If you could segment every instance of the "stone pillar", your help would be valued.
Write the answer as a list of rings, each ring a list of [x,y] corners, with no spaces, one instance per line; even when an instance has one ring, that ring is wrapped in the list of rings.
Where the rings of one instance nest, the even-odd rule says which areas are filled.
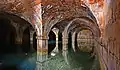
[[[45,61],[47,57],[48,53],[48,37],[42,36],[38,36],[36,37],[37,39],[37,48],[38,56],[40,56],[40,58],[38,58],[40,62]]]
[[[33,52],[36,50],[33,48],[33,38],[35,31],[30,30],[30,51]]]
[[[60,29],[54,28],[51,30],[55,33],[56,37],[56,46],[53,51],[53,52],[58,53],[58,34],[59,30]]]
[[[75,31],[72,35],[72,45],[74,52],[76,51],[75,48],[75,39],[76,33]]]
[[[37,38],[36,36],[37,40],[37,57],[36,66],[36,70],[46,70],[43,68],[47,67],[46,64],[43,63],[47,60],[48,54],[48,37],[43,31],[42,15],[42,8],[41,4],[42,3],[38,4],[35,5],[33,10],[34,10],[33,18],[32,21],[35,26],[36,32]]]
[[[62,35],[63,33],[62,42],[63,45],[62,48],[63,46],[62,51],[62,55],[63,55],[65,60],[67,64],[69,64],[67,56],[68,52],[68,37],[67,33],[63,32]]]
[[[63,49],[61,50],[66,51],[68,50],[68,37],[64,37],[64,34],[62,38]]]
[[[45,68],[46,66],[47,68],[47,63],[46,63],[48,56],[48,38],[47,37],[43,35],[44,36],[39,36],[35,37],[37,38],[37,70],[44,70]]]

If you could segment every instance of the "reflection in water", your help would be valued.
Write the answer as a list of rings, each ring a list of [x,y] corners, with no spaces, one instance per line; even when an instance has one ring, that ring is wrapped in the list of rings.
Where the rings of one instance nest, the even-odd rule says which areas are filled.
[[[91,54],[87,52],[78,51],[74,52],[72,48],[68,48],[70,49],[67,51],[63,51],[61,54],[61,52],[57,54],[54,56],[50,56],[47,61],[43,62],[43,67],[41,68],[44,68],[46,70],[100,70],[100,67],[99,62],[96,56],[92,57],[91,58]],[[70,44],[72,43],[68,43],[69,45],[67,46],[72,46]],[[47,62],[47,66],[45,65]],[[68,41],[70,41],[69,39]]]
[[[28,55],[22,54],[23,53],[19,54],[8,54],[4,56],[1,58],[1,62],[2,64],[0,66],[0,70],[35,70],[36,66],[36,53],[30,54],[28,52]]]
[[[97,59],[95,58],[91,58],[89,53],[81,52],[76,52],[76,53],[72,51],[70,52],[67,53],[69,54],[66,54],[63,58],[62,54],[59,54],[53,57],[50,57],[48,61],[47,60],[48,65],[47,70],[100,70],[99,65],[99,63]]]
[[[62,53],[56,54],[55,56],[51,56],[45,61],[41,63],[43,63],[43,67],[41,67],[45,69],[43,70],[100,70],[99,63],[99,62],[96,57],[92,58],[91,58],[89,53],[85,52],[75,52],[72,50],[71,49],[68,53],[68,51],[64,51],[62,55]],[[1,67],[4,67],[5,64],[7,66],[7,68],[1,68],[0,70],[35,70],[36,66],[36,53],[30,54],[28,52],[28,55],[22,54],[9,54],[3,57],[2,59],[3,59]]]

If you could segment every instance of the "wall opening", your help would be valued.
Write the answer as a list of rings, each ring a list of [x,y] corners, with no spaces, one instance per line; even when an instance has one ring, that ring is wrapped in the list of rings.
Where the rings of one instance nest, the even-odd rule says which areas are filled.
[[[54,32],[52,31],[51,30],[49,34],[48,47],[48,53],[49,55],[56,46],[56,36]]]

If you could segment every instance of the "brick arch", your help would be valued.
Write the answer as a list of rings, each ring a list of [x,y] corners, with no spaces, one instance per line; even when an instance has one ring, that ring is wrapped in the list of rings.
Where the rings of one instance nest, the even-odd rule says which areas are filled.
[[[99,27],[97,23],[95,22],[97,21],[93,21],[91,18],[87,17],[83,16],[85,17],[74,18],[70,19],[62,19],[58,18],[60,19],[57,18],[53,20],[49,21],[51,22],[47,24],[48,23],[44,24],[44,33],[45,31],[48,36],[48,34],[54,25],[59,24],[57,23],[61,24],[59,23],[66,20],[69,20],[67,24],[69,24],[71,20],[74,21],[75,19],[79,19],[86,20],[86,21],[92,23],[90,24],[94,24],[94,25],[98,30],[99,28]]]
[[[43,3],[43,11],[44,11],[42,15],[43,17],[43,32],[48,32],[46,34],[48,35],[50,29],[56,24],[62,21],[67,19],[71,20],[75,18],[82,18],[87,19],[95,23],[97,23],[96,18],[94,16],[88,7],[88,6],[85,5],[84,7],[78,4],[78,2],[76,5],[72,5],[66,4],[67,5],[62,4],[64,5],[58,4],[62,2],[61,1],[57,1],[59,2],[55,2],[55,5],[54,3],[50,3],[45,5]],[[99,26],[97,24],[95,25]]]
[[[74,24],[75,21],[78,21],[78,25],[79,23],[81,28],[84,27],[90,28],[94,34],[94,36],[99,38],[101,34],[100,31],[99,27],[97,26],[93,23],[87,20],[80,18],[76,18],[72,20],[68,25],[64,31],[65,34],[63,35],[67,35],[64,37],[67,37],[68,31],[69,33],[69,28],[70,28],[72,24]],[[82,23],[81,24],[81,22],[82,22]]]
[[[24,25],[28,24],[29,25],[30,23],[30,27],[31,27],[35,28],[31,21],[30,21],[27,19],[26,19],[24,15],[20,14],[13,13],[8,11],[9,12],[4,11],[0,11],[0,17],[5,17],[10,20],[11,20],[16,23],[20,23],[18,24],[22,25],[26,24]]]
[[[28,21],[24,18],[21,17],[21,16],[14,14],[16,13],[11,13],[3,11],[0,11],[0,18],[5,18],[9,20],[10,20],[10,24],[15,28],[14,32],[16,33],[15,42],[21,44],[22,44],[23,36],[25,30],[28,29],[30,30],[28,31],[30,31],[34,30],[35,32],[35,27],[34,29],[33,24],[29,23],[29,21]]]

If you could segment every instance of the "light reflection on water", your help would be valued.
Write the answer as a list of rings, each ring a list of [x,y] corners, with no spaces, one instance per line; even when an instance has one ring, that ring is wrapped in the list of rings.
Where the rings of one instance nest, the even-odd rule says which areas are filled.
[[[67,53],[63,58],[62,54],[57,54],[57,55],[53,57],[49,57],[52,58],[52,59],[48,61],[48,69],[46,70],[100,70],[99,65],[98,59],[97,61],[96,58],[90,58],[90,54],[89,53],[81,52],[76,52],[76,53],[72,51],[67,52],[69,53],[65,52],[66,53]]]
[[[43,63],[44,64],[48,63],[47,64],[47,65],[43,67],[45,70],[101,70],[99,69],[99,65],[98,60],[95,60],[95,58],[90,58],[90,57],[89,53],[81,52],[74,52],[72,51],[66,52],[67,51],[63,52],[67,54],[63,56],[64,55],[60,53],[55,55],[54,57],[52,56],[49,57],[48,60]],[[9,54],[2,59],[4,59],[3,63],[7,63],[8,66],[13,66],[16,65],[16,68],[13,67],[12,70],[35,70],[36,66],[36,53],[34,53],[31,55],[28,54],[27,57],[24,53],[24,55],[22,54],[17,55],[15,54]],[[0,69],[1,70],[10,70],[11,67],[10,68],[8,67],[8,69]],[[94,68],[94,69],[92,68],[93,66]]]
[[[15,54],[8,54],[2,57],[1,59],[1,63],[2,63],[0,67],[0,70],[35,70],[36,66],[36,53],[34,53],[30,55],[31,54],[26,55],[22,53],[21,54],[17,54],[13,53]]]

